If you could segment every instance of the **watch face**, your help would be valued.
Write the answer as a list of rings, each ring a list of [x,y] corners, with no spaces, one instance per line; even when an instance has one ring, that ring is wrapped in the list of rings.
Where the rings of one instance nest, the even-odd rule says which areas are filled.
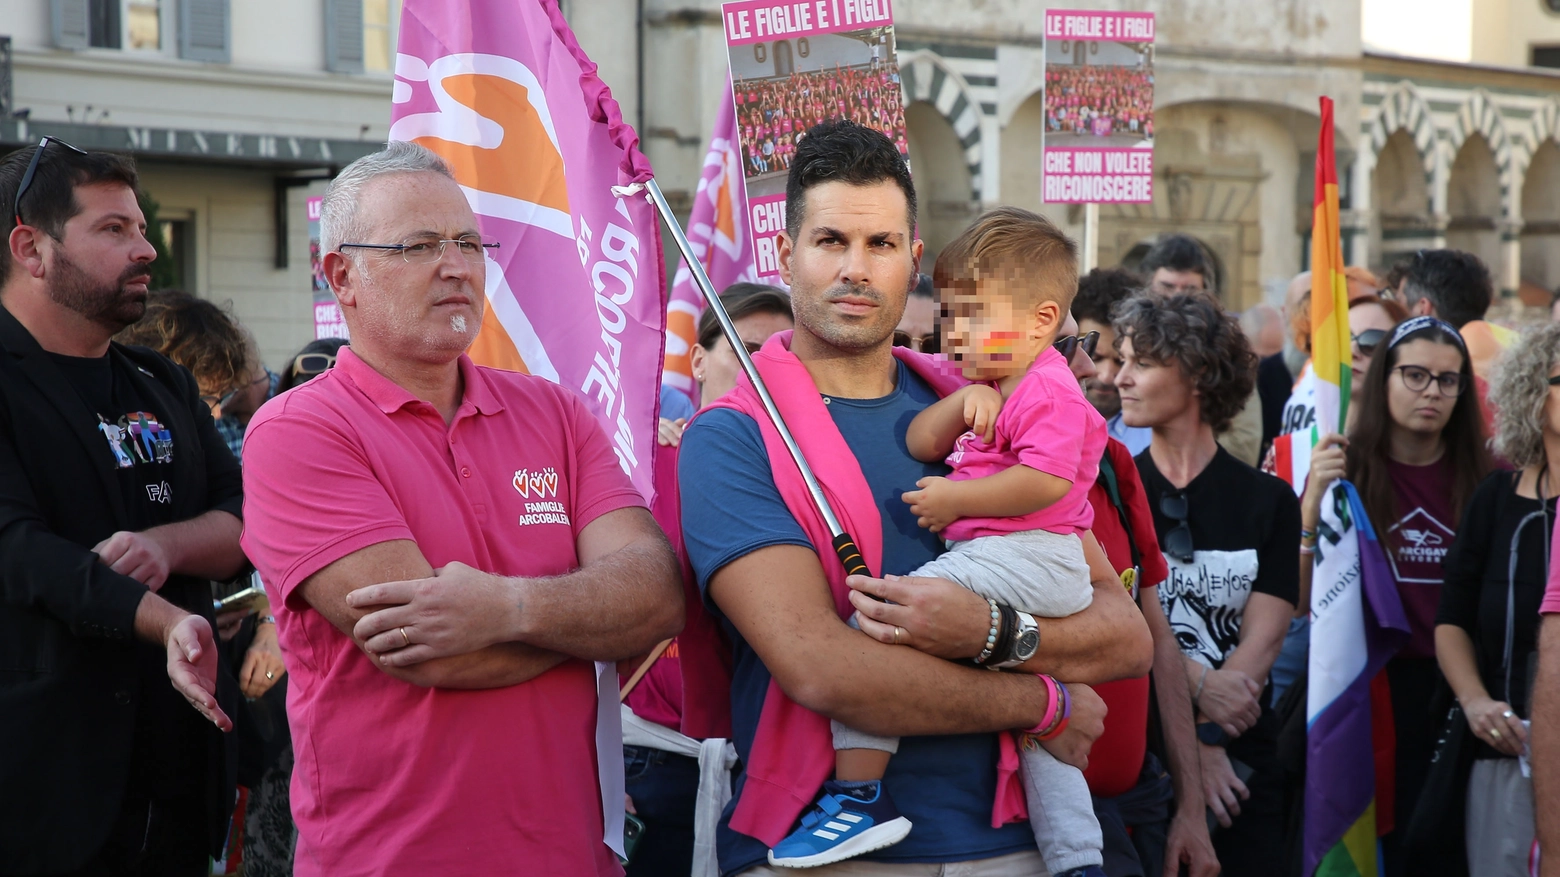
[[[1027,629],[1018,634],[1015,645],[1015,656],[1023,660],[1027,660],[1032,657],[1038,649],[1039,641],[1039,634],[1037,629]]]

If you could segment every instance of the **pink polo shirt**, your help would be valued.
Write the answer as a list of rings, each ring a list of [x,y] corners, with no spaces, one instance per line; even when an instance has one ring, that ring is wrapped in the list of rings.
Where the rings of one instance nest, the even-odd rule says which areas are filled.
[[[1550,566],[1549,576],[1544,596],[1539,608],[1540,614],[1560,614],[1560,564],[1555,564]],[[1554,552],[1560,551],[1560,527],[1554,527],[1551,556],[1560,556]]]
[[[573,659],[527,683],[500,689],[462,691],[420,687],[391,678],[296,593],[300,582],[343,556],[384,541],[412,539],[435,570],[456,560],[488,572],[514,576],[554,576],[577,569],[576,540],[584,526],[608,511],[642,504],[593,417],[570,391],[539,378],[477,367],[463,355],[464,397],[452,424],[343,348],[334,370],[267,403],[251,422],[246,442],[244,551],[283,600],[275,608],[290,679],[287,704],[296,758],[291,790],[293,814],[299,830],[295,869],[298,877],[356,875],[498,874],[617,875],[622,871],[604,843],[594,741],[596,718],[594,667]]]
[[[1085,398],[1065,359],[1054,348],[1046,347],[1004,403],[995,425],[994,441],[987,443],[970,431],[961,436],[946,462],[955,470],[948,476],[953,481],[991,476],[1019,464],[1073,482],[1066,496],[1049,506],[1027,515],[1005,518],[961,517],[942,531],[943,538],[954,541],[1040,529],[1069,536],[1091,528],[1094,515],[1087,499],[1109,436],[1104,419]]]

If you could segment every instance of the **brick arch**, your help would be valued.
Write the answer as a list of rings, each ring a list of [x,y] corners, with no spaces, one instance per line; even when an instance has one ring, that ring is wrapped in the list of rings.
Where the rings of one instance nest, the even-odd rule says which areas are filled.
[[[981,106],[971,93],[968,83],[935,52],[923,49],[899,54],[899,62],[906,106],[917,101],[929,103],[949,123],[960,142],[965,163],[970,175],[972,202],[983,202],[984,180],[982,175]],[[916,158],[911,155],[912,166]]]

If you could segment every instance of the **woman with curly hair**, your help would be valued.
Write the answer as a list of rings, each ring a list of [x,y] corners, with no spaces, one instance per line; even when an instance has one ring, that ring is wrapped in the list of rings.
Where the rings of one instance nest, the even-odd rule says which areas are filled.
[[[1237,322],[1208,297],[1196,295],[1150,296],[1130,298],[1118,306],[1113,321],[1121,363],[1116,379],[1125,424],[1153,429],[1150,445],[1136,459],[1170,572],[1158,593],[1186,660],[1207,802],[1222,829],[1214,833],[1214,846],[1225,877],[1272,874],[1274,857],[1284,847],[1283,776],[1275,755],[1279,722],[1263,692],[1298,598],[1297,545],[1301,529],[1296,497],[1284,482],[1242,463],[1220,447],[1214,436],[1240,412],[1253,389],[1257,360]]]
[[[1382,839],[1387,877],[1405,874],[1403,834],[1424,785],[1440,724],[1432,703],[1441,678],[1436,662],[1435,618],[1441,598],[1444,562],[1458,532],[1463,510],[1493,466],[1485,445],[1484,426],[1466,346],[1456,329],[1435,317],[1418,316],[1399,324],[1376,350],[1352,405],[1359,412],[1347,440],[1333,433],[1322,437],[1313,452],[1310,474],[1302,502],[1303,548],[1314,548],[1325,488],[1340,477],[1355,484],[1370,521],[1383,543],[1411,630],[1410,641],[1386,666],[1395,727],[1395,808],[1388,816],[1396,828]],[[1311,568],[1303,564],[1302,593],[1309,592]]]
[[[1516,760],[1528,739],[1523,720],[1529,717],[1529,658],[1537,649],[1538,609],[1546,584],[1550,542],[1560,484],[1560,401],[1551,377],[1560,373],[1560,325],[1550,324],[1525,334],[1507,353],[1490,383],[1490,403],[1502,413],[1494,438],[1495,451],[1518,470],[1493,472],[1475,490],[1448,552],[1435,630],[1436,657],[1477,743],[1466,795],[1466,835],[1468,873],[1496,877],[1524,875],[1534,830],[1533,793]]]
[[[214,303],[179,290],[157,290],[148,294],[145,313],[140,320],[122,330],[114,339],[124,344],[149,347],[186,368],[193,374],[214,419],[222,417],[221,404],[236,390],[248,385],[253,342],[231,314]]]

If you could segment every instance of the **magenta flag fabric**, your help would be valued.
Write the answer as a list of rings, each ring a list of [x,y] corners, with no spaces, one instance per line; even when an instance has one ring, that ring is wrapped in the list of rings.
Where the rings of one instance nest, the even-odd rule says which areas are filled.
[[[486,292],[489,309],[471,355],[479,364],[525,371],[576,389],[586,397],[611,440],[621,465],[647,500],[652,499],[652,465],[665,332],[666,288],[657,215],[643,194],[614,194],[614,188],[647,181],[652,173],[635,134],[552,0],[405,0],[394,83],[390,139],[417,142],[442,156],[450,165],[479,220],[484,236],[502,245],[489,255]]]
[[[727,79],[685,233],[717,292],[738,281],[758,281],[746,221],[747,210],[731,86]],[[683,261],[674,277],[669,304],[664,383],[691,396],[696,407],[700,399],[692,375],[690,352],[697,339],[697,325],[705,305],[687,261]]]

